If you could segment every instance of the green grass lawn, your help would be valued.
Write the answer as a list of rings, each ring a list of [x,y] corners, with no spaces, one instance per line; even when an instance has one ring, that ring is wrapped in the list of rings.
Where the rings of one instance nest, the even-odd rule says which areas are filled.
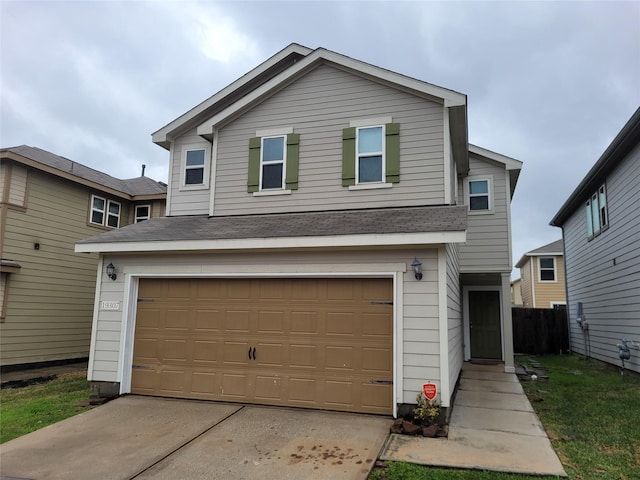
[[[518,356],[515,362],[530,366],[540,364],[544,369],[539,372],[549,378],[521,382],[548,435],[570,479],[579,480],[625,480],[640,479],[640,376],[628,372],[623,378],[615,367],[573,356],[554,356],[534,357]],[[522,475],[433,468],[399,462],[390,462],[386,468],[373,470],[369,480],[476,480],[492,479],[501,480],[520,480],[541,478]]]
[[[20,388],[3,388],[0,392],[0,444],[77,414],[88,409],[88,407],[81,407],[77,404],[89,398],[89,383],[86,379],[86,373],[81,372],[70,374],[65,374],[49,382]]]

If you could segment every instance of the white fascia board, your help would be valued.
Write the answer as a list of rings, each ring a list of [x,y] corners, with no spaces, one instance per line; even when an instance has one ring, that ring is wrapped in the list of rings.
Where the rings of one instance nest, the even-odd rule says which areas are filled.
[[[211,134],[213,127],[220,124],[227,118],[242,110],[260,98],[314,63],[323,60],[330,62],[343,67],[357,71],[363,74],[402,86],[441,99],[446,107],[465,105],[466,101],[465,95],[387,70],[365,63],[325,49],[317,49],[288,69],[275,77],[247,95],[240,100],[211,118],[197,127],[197,135],[204,135]]]
[[[199,251],[271,249],[298,248],[356,247],[394,246],[409,245],[436,245],[448,243],[462,243],[466,241],[466,231],[445,232],[404,233],[322,236],[236,239],[172,241],[99,243],[75,244],[75,253],[85,253],[102,252],[106,253],[125,252]]]
[[[469,152],[482,156],[500,163],[504,164],[507,170],[522,170],[523,162],[501,154],[479,147],[475,145],[469,144]]]
[[[152,141],[155,143],[167,141],[168,134],[212,106],[226,96],[252,80],[262,73],[288,56],[292,53],[297,53],[305,56],[313,52],[313,50],[298,44],[291,44],[243,76],[204,101],[179,117],[152,134]]]

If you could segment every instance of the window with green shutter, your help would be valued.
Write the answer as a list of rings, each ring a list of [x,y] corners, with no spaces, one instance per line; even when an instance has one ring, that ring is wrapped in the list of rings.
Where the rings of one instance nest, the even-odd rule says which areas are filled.
[[[378,125],[351,127],[343,129],[343,153],[342,186],[386,184],[399,183],[400,167],[399,150],[399,123],[388,123],[383,125]]]
[[[249,193],[264,191],[293,190],[298,189],[299,147],[299,134],[278,135],[250,138],[249,145],[248,180],[247,187]]]

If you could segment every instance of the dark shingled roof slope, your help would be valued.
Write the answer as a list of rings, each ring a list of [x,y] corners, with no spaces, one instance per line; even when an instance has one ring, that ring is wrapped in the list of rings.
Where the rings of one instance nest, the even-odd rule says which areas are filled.
[[[78,242],[77,244],[138,242],[209,240],[343,235],[440,232],[464,231],[467,227],[467,206],[431,206],[429,207],[412,207],[297,213],[214,217],[200,216],[162,217],[152,219],[98,235]]]
[[[8,148],[3,148],[1,152],[11,152],[39,163],[53,168],[68,174],[118,191],[132,196],[143,195],[166,194],[168,188],[163,184],[147,177],[141,177],[124,180],[113,177],[105,173],[98,171],[66,158],[38,148],[25,145]]]

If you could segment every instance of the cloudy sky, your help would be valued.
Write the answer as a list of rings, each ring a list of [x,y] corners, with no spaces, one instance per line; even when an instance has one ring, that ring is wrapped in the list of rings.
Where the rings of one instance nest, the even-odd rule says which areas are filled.
[[[24,144],[40,147],[123,179],[139,176],[142,163],[147,164],[147,176],[166,182],[169,153],[151,142],[151,134],[294,41],[311,48],[322,47],[468,95],[469,142],[525,162],[513,203],[513,263],[524,253],[561,237],[561,230],[548,226],[548,222],[640,104],[640,2],[322,2],[241,2],[6,1],[0,0],[0,141],[2,148]]]

